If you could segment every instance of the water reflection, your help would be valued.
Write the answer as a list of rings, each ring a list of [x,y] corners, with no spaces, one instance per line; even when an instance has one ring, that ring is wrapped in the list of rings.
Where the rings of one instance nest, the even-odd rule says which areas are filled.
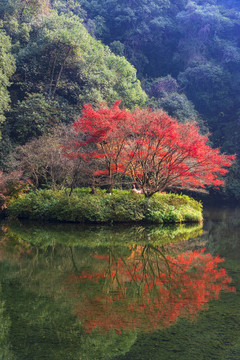
[[[23,285],[31,290],[63,299],[71,305],[73,313],[83,322],[84,330],[89,333],[96,328],[106,331],[113,329],[117,333],[121,333],[123,329],[149,331],[159,328],[166,328],[175,322],[179,316],[193,319],[199,310],[204,309],[210,300],[217,299],[221,291],[234,291],[233,287],[229,286],[231,279],[226,273],[225,269],[216,267],[224,260],[218,257],[214,257],[202,250],[186,251],[185,247],[159,246],[149,244],[149,239],[157,238],[156,234],[163,232],[164,228],[149,229],[143,228],[141,232],[137,229],[128,229],[128,233],[137,235],[141,233],[141,241],[145,237],[145,245],[125,243],[123,239],[114,246],[105,245],[107,231],[110,236],[109,228],[99,228],[96,247],[96,235],[90,243],[90,247],[86,246],[86,234],[89,241],[89,231],[78,232],[85,241],[80,247],[73,244],[66,246],[57,243],[62,233],[53,228],[47,230],[52,235],[47,237],[52,246],[46,244],[46,230],[39,231],[39,227],[35,227],[35,233],[33,242],[42,243],[42,249],[23,239],[29,239],[26,224],[18,228],[14,226],[2,226],[3,235],[1,243],[1,258],[12,259],[19,265],[19,276]],[[172,228],[171,240],[181,233],[184,239],[183,229],[187,230],[185,236],[189,235],[189,228]],[[167,227],[164,240],[167,244],[167,233],[171,231]],[[190,231],[196,233],[200,229],[194,226]],[[120,228],[118,234],[125,234],[125,228]]]
[[[202,232],[202,224],[162,225],[135,225],[131,226],[123,225],[90,225],[86,226],[77,224],[56,224],[52,223],[46,224],[41,224],[27,221],[23,222],[15,221],[15,222],[3,224],[1,228],[3,233],[12,238],[17,238],[39,247],[55,246],[57,244],[76,246],[96,247],[104,245],[116,245],[125,246],[129,244],[134,244],[138,243],[143,244],[151,242],[151,244],[160,245],[171,242],[178,242],[199,236]]]
[[[3,300],[2,287],[0,283],[0,325],[1,323],[0,330],[0,358],[2,359],[6,359],[13,360],[14,356],[10,348],[10,344],[9,339],[8,340],[10,330],[11,322],[9,317],[6,312],[5,305],[5,301]]]
[[[210,301],[218,299],[221,292],[231,292],[235,290],[230,278],[223,266],[223,259],[202,249],[202,244],[206,242],[206,233],[202,236],[202,228],[198,225],[191,227],[144,227],[140,226],[128,227],[99,227],[85,228],[77,226],[43,225],[26,223],[2,224],[2,232],[0,240],[0,280],[3,290],[0,296],[0,305],[3,309],[1,314],[5,328],[5,351],[19,359],[96,359],[111,359],[129,352],[142,332],[146,335],[158,330],[170,328],[180,317],[192,322],[201,310],[206,310]]]
[[[231,209],[227,208],[223,209],[217,209],[209,209],[205,211],[205,234],[203,239],[206,239],[208,248],[211,253],[219,254],[225,257],[240,261],[240,209],[236,208]]]
[[[218,257],[213,257],[208,253],[204,253],[204,249],[200,251],[188,251],[174,256],[159,248],[148,245],[149,246],[131,246],[129,256],[123,256],[115,249],[108,249],[108,255],[93,254],[95,261],[90,269],[79,274],[70,274],[66,283],[77,285],[74,296],[79,299],[74,306],[74,311],[84,322],[84,328],[86,332],[90,332],[97,327],[104,331],[114,329],[118,334],[124,329],[140,329],[144,331],[152,331],[156,329],[170,327],[179,317],[196,318],[197,312],[205,308],[210,300],[218,298],[221,291],[235,291],[234,287],[229,286],[231,279],[224,268],[217,269],[218,264],[224,261]],[[88,282],[92,282],[91,293],[85,289]]]

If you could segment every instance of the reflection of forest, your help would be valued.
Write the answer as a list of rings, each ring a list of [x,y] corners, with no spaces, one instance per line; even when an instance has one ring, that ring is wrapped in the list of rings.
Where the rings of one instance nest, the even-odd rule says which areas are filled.
[[[156,233],[151,227],[151,235],[156,245],[150,245],[146,238],[146,228],[141,231],[146,241],[135,243],[123,242],[120,247],[120,233],[124,234],[128,231],[132,240],[135,229],[126,231],[119,230],[116,244],[109,246],[111,235],[109,228],[102,230],[100,235],[90,242],[90,247],[84,242],[78,247],[73,230],[71,241],[66,240],[66,246],[60,241],[53,241],[51,234],[47,228],[41,233],[39,228],[35,228],[34,239],[31,244],[25,240],[33,234],[32,228],[22,227],[18,233],[12,226],[3,226],[3,232],[0,244],[0,271],[6,311],[4,317],[10,321],[9,330],[6,338],[18,359],[80,359],[110,359],[128,352],[142,332],[148,333],[155,329],[166,329],[180,317],[193,319],[198,311],[206,308],[206,304],[212,299],[217,299],[221,290],[234,290],[229,284],[231,279],[224,270],[217,267],[220,259],[204,252],[193,250],[194,241],[190,242],[189,250],[186,242],[158,246]],[[104,233],[107,234],[107,245],[104,245]],[[43,245],[43,233],[48,241]],[[64,235],[60,230],[58,234],[62,240]],[[88,231],[86,239],[91,239]],[[175,234],[179,231],[175,227]]]
[[[0,359],[14,360],[15,358],[12,351],[10,349],[9,334],[11,323],[9,317],[6,312],[5,306],[5,302],[3,299],[2,288],[0,284],[0,334]]]
[[[238,262],[240,259],[240,223],[239,208],[227,209],[214,209],[206,211],[205,214],[206,219],[205,224],[205,235],[204,237],[208,242],[207,246],[211,253],[219,254],[222,256],[237,260]]]

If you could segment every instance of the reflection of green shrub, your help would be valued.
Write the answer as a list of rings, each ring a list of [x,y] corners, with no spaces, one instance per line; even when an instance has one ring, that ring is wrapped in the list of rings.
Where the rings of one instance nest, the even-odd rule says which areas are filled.
[[[159,225],[151,224],[136,224],[132,225],[120,224],[110,225],[112,224],[91,225],[59,223],[49,223],[44,226],[40,223],[31,221],[25,221],[19,222],[15,220],[10,222],[7,234],[12,240],[12,247],[15,252],[19,249],[19,244],[24,245],[18,240],[20,239],[29,243],[42,247],[52,246],[54,244],[62,244],[70,246],[86,246],[91,248],[105,246],[129,246],[129,244],[136,244],[143,245],[151,243],[158,246],[172,242],[187,240],[201,235],[202,229],[202,224],[163,224]]]
[[[165,194],[157,194],[148,200],[142,195],[131,193],[128,191],[114,190],[112,194],[108,194],[102,191],[94,195],[89,193],[91,189],[76,189],[70,197],[65,191],[41,190],[29,193],[25,196],[14,201],[9,205],[9,215],[16,217],[41,220],[72,222],[128,222],[145,221],[153,223],[170,223],[193,222],[200,222],[202,219],[202,208],[201,204],[185,195]]]

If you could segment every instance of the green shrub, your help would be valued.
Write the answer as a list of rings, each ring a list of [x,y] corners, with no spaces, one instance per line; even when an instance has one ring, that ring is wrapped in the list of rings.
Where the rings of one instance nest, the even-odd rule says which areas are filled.
[[[112,211],[112,221],[140,221],[144,219],[145,215],[144,216],[145,206],[145,200],[143,196],[136,196],[136,194],[130,194],[129,192],[123,191],[124,192],[117,191],[112,194],[111,198],[109,203]]]
[[[180,210],[183,217],[183,221],[186,222],[199,222],[199,219],[201,219],[202,214],[201,210],[196,210],[192,208],[188,205],[189,206],[183,206],[178,210]]]
[[[171,205],[165,211],[163,218],[163,222],[166,223],[181,223],[183,221],[183,217],[180,210],[175,208],[175,207]]]
[[[90,187],[85,187],[87,188],[76,188],[73,190],[73,194],[77,194],[81,195],[86,194],[90,194],[92,190]],[[69,191],[70,193],[70,188]]]
[[[155,223],[159,223],[160,224],[164,222],[164,212],[162,210],[156,211],[158,210],[148,210],[148,211],[146,215],[146,220],[149,222]]]
[[[196,201],[184,195],[166,194],[156,194],[152,198],[148,199],[141,195],[132,193],[126,190],[114,190],[112,194],[108,194],[104,191],[94,194],[90,194],[91,188],[75,189],[71,195],[67,192],[62,190],[58,191],[50,190],[39,190],[35,192],[31,192],[26,195],[11,202],[8,209],[8,215],[15,217],[42,220],[69,222],[135,222],[144,221],[152,223],[170,223],[193,222],[200,222],[202,219],[202,205]]]

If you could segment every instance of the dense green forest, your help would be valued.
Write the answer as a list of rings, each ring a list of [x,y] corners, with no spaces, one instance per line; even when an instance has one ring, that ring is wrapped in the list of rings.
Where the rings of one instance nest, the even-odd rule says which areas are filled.
[[[3,171],[10,171],[16,169],[16,159],[24,156],[28,157],[41,142],[53,144],[53,138],[59,140],[53,132],[59,124],[69,125],[80,115],[83,104],[106,102],[113,104],[117,99],[122,99],[122,105],[128,108],[151,106],[155,109],[161,108],[180,121],[196,120],[202,132],[210,131],[213,146],[221,147],[223,152],[240,155],[240,37],[240,3],[235,0],[198,0],[194,2],[185,0],[44,0],[2,0],[0,6],[0,118],[2,131],[0,166]],[[240,197],[239,165],[237,161],[228,174],[227,188],[221,193],[225,198],[238,201]]]

